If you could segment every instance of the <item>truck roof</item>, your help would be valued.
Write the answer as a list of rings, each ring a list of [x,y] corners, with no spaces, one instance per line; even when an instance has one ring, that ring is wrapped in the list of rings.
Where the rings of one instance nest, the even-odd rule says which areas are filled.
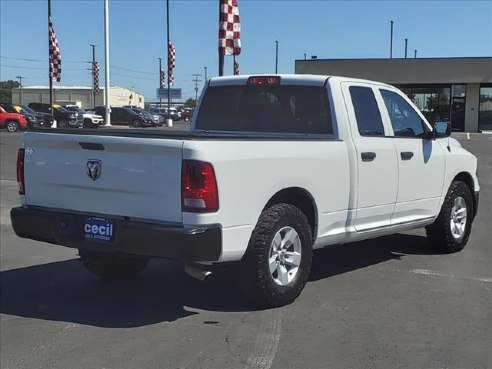
[[[318,75],[306,74],[252,74],[250,75],[240,75],[232,76],[214,77],[210,79],[209,86],[220,86],[241,85],[245,85],[249,77],[272,77],[276,76],[280,77],[280,84],[291,85],[318,86],[324,86],[329,79],[331,83],[348,82],[358,82],[376,84],[383,86],[389,86],[389,85],[381,82],[357,78],[341,76]]]

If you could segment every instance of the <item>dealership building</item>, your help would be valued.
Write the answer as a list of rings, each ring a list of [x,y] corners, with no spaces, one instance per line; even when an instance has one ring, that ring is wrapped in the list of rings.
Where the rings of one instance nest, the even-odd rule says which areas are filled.
[[[479,132],[492,130],[492,57],[461,57],[457,58],[368,59],[312,59],[295,61],[295,74],[333,75],[367,79],[378,81],[393,85],[401,89],[415,104],[422,112],[429,122],[440,120],[449,120],[454,131]]]
[[[105,97],[104,88],[100,88],[100,91],[95,96],[94,101],[92,87],[82,86],[55,86],[53,90],[53,103],[60,105],[76,105],[83,109],[88,109],[94,106],[100,106],[105,105]],[[31,86],[12,89],[12,104],[28,104],[32,102],[49,103],[50,99],[49,87],[45,86]],[[109,104],[113,106],[135,105],[144,108],[144,99],[143,95],[125,88],[116,86],[111,86],[109,96]]]

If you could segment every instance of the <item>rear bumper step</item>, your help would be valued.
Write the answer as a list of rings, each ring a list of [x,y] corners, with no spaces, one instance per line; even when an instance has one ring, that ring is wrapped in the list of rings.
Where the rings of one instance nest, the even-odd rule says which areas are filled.
[[[21,237],[78,249],[107,252],[119,252],[132,255],[138,255],[187,261],[216,261],[220,258],[222,238],[221,233],[221,227],[217,225],[194,227],[181,227],[135,221],[103,215],[100,216],[112,221],[114,226],[114,239],[110,242],[85,239],[84,230],[85,219],[92,216],[88,214],[61,212],[35,208],[16,207],[11,210],[11,219],[13,228],[16,234]]]

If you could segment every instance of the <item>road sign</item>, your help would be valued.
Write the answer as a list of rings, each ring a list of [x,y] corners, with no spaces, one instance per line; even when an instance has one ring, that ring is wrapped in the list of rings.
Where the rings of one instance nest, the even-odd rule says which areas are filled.
[[[180,88],[169,88],[171,100],[172,99],[182,99],[182,89]],[[158,99],[167,99],[168,97],[168,88],[157,88],[156,92],[157,98]]]

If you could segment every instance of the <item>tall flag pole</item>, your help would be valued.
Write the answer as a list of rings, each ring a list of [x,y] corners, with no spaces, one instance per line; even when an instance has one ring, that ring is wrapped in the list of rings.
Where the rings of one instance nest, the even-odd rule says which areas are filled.
[[[50,99],[51,114],[53,115],[53,81],[60,82],[61,78],[61,55],[56,34],[55,32],[51,14],[51,0],[48,0],[48,25],[49,47],[49,77]]]
[[[239,64],[236,60],[235,54],[233,57],[233,63],[234,75],[239,75],[240,73]]]
[[[219,25],[219,45],[218,49],[219,53],[219,76],[223,76],[224,72],[224,55],[239,55],[241,51],[240,33],[241,29],[239,11],[237,0],[220,0]]]

